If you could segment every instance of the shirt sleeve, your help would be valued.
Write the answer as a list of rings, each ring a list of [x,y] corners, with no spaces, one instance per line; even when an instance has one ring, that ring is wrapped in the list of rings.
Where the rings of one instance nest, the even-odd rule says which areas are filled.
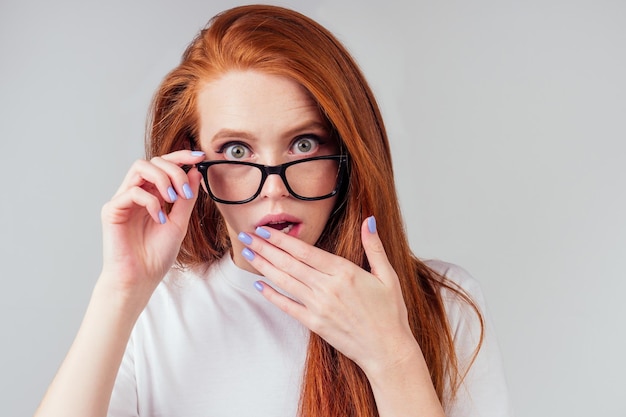
[[[477,354],[474,358],[481,334],[481,324],[475,310],[452,291],[444,289],[443,298],[456,351],[460,371],[465,377],[454,398],[448,404],[445,411],[448,417],[513,417],[501,355],[494,329],[479,282],[463,269],[458,266],[437,261],[435,265],[427,264],[463,289],[476,305],[480,311],[484,320],[483,341]]]
[[[108,410],[107,417],[139,417],[138,409],[137,391],[134,362],[134,344],[132,336],[128,344],[121,364],[117,375]]]

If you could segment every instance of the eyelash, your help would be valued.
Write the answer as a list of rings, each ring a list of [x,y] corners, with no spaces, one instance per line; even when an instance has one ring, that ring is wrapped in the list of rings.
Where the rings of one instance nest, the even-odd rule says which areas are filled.
[[[306,139],[312,140],[317,143],[318,147],[322,146],[326,143],[320,136],[313,134],[305,134],[297,137],[291,142],[290,147],[291,149],[299,140]]]
[[[246,143],[238,141],[231,141],[223,144],[215,151],[216,153],[220,154],[224,153],[227,148],[232,146],[235,145],[239,145],[244,147],[249,150],[251,150],[249,146]]]
[[[322,146],[326,144],[326,141],[319,136],[314,134],[306,134],[298,136],[290,143],[289,148],[291,148],[300,140],[305,139],[309,139],[317,142],[318,146]],[[215,152],[218,154],[223,154],[226,149],[234,145],[239,145],[245,147],[247,150],[252,151],[249,145],[244,142],[238,141],[229,141],[221,145]]]

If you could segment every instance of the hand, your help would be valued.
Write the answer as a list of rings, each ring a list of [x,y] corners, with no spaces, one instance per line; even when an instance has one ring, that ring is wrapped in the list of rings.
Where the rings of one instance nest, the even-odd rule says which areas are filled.
[[[103,276],[115,291],[120,291],[125,295],[139,295],[145,303],[162,278],[173,264],[187,230],[188,222],[198,194],[201,175],[194,167],[186,174],[180,165],[193,165],[205,159],[203,153],[184,150],[153,158],[149,161],[139,160],[133,164],[115,195],[102,209],[103,243]],[[174,204],[167,217],[163,207],[165,202]]]
[[[390,264],[375,228],[375,221],[373,216],[364,222],[361,229],[362,243],[372,270],[371,274],[345,259],[329,253],[280,232],[264,228],[257,229],[257,237],[240,235],[243,244],[249,242],[243,253],[253,267],[279,288],[291,295],[295,300],[280,293],[270,286],[259,281],[258,288],[268,300],[298,320],[360,366],[367,374],[396,366],[402,360],[420,350],[408,324],[407,313],[397,275]],[[258,236],[269,236],[265,240]]]

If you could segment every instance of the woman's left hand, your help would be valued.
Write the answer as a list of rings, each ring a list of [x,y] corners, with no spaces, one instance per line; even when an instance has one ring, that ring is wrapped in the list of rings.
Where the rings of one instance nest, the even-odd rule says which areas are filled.
[[[282,294],[260,280],[257,285],[265,298],[302,323],[360,366],[366,374],[374,373],[398,366],[400,362],[419,351],[419,347],[409,327],[406,308],[397,275],[389,262],[377,232],[375,219],[371,217],[363,222],[361,229],[362,243],[371,268],[371,273],[343,258],[329,253],[295,238],[271,229],[262,228],[243,251],[249,251],[244,254],[254,268],[267,278],[274,285],[290,295],[293,299]]]

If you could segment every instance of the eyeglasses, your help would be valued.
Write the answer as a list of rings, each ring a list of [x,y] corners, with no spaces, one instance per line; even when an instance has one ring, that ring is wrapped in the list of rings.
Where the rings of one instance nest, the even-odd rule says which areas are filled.
[[[268,176],[274,174],[279,175],[291,195],[300,200],[311,201],[326,199],[336,195],[340,189],[347,169],[347,155],[330,155],[313,157],[294,161],[275,166],[269,166],[240,161],[205,161],[196,165],[198,170],[202,173],[204,181],[210,196],[214,201],[225,204],[242,204],[252,201],[259,195]]]

